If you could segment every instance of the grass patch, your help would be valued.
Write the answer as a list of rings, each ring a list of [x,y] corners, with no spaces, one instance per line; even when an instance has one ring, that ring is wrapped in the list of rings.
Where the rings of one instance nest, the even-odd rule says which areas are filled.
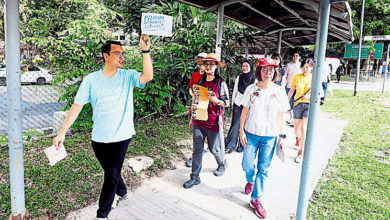
[[[341,90],[335,90],[333,97],[327,98],[327,103],[322,108],[324,111],[332,113],[337,117],[348,121],[348,124],[343,135],[340,143],[341,147],[332,158],[312,197],[309,207],[308,214],[308,219],[390,219],[390,164],[387,162],[390,161],[390,116],[389,93],[384,95],[379,92],[359,92],[358,96],[354,97],[351,91]]]
[[[340,79],[340,81],[353,81],[353,79],[348,75],[342,75]],[[337,79],[337,75],[332,75],[331,78],[332,80],[336,81]]]
[[[94,202],[97,201],[103,181],[103,172],[100,165],[97,160],[90,145],[90,133],[77,133],[72,136],[68,136],[64,144],[68,152],[68,157],[53,167],[49,166],[47,159],[44,154],[43,149],[52,144],[52,139],[47,138],[24,145],[25,181],[25,194],[26,208],[30,213],[32,219],[42,219],[46,216],[63,219],[67,213],[85,207]],[[160,169],[173,168],[173,160],[184,157],[181,150],[185,145],[177,146],[177,142],[188,137],[190,134],[188,127],[188,120],[181,118],[166,118],[164,119],[156,119],[140,120],[135,123],[137,135],[132,138],[128,149],[127,158],[132,156],[141,155],[152,157],[155,161],[153,165],[146,173],[151,176],[159,173]],[[11,209],[9,175],[9,163],[8,146],[6,147],[0,147],[0,202],[0,219],[8,219]],[[139,183],[139,176],[129,172],[123,176],[130,189],[134,189]]]

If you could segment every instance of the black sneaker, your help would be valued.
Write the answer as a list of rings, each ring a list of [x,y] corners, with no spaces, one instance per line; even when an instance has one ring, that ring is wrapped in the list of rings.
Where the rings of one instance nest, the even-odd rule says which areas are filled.
[[[187,167],[192,167],[192,157],[186,161],[185,164]]]
[[[228,167],[226,159],[224,163],[224,164],[219,165],[217,169],[214,173],[215,176],[222,176],[227,168]]]
[[[191,180],[186,181],[183,185],[184,188],[188,189],[194,186],[195,185],[197,185],[201,183],[200,178],[196,179],[194,178],[189,179]]]

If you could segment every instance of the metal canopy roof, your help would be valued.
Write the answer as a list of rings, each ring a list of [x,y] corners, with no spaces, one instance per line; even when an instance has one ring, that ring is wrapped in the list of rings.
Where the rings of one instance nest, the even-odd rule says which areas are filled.
[[[224,6],[224,16],[238,22],[252,27],[260,31],[252,36],[256,40],[248,43],[248,47],[276,48],[279,31],[282,31],[282,47],[289,47],[309,45],[315,44],[320,0],[240,0],[219,0],[215,1],[197,0],[177,0],[180,2],[194,6],[209,12],[217,11],[220,6]],[[331,9],[329,21],[329,27],[328,42],[349,42],[353,41],[351,10],[348,2],[334,0]],[[246,46],[245,42],[238,42],[238,46]]]

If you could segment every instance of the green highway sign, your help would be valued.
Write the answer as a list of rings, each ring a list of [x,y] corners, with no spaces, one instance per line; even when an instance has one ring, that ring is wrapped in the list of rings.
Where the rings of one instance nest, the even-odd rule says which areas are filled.
[[[347,59],[356,59],[358,58],[359,46],[358,44],[347,44],[345,50],[344,58]],[[374,59],[382,59],[383,50],[384,44],[375,44],[372,52],[374,52],[373,60]],[[369,54],[370,52],[369,48],[372,46],[368,44],[362,44],[361,53],[361,59],[365,59],[369,58]]]

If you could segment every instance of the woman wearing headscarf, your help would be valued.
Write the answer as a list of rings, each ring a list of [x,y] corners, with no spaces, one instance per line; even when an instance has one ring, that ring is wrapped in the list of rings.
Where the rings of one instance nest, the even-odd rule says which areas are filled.
[[[206,74],[203,74],[203,78],[199,81],[198,85],[208,88],[208,94],[209,102],[207,110],[208,118],[207,116],[207,121],[198,120],[192,117],[193,127],[192,125],[193,136],[192,173],[191,171],[190,179],[183,184],[183,188],[190,188],[201,183],[199,175],[202,167],[202,159],[205,139],[207,138],[208,146],[209,150],[214,156],[218,165],[217,169],[214,173],[215,176],[219,176],[223,175],[227,167],[221,147],[220,140],[219,121],[219,117],[221,114],[223,119],[223,107],[229,107],[228,90],[226,83],[219,74],[220,72],[219,68],[225,65],[218,58],[214,53],[209,53],[207,57],[198,63],[204,65]]]
[[[242,73],[236,78],[232,96],[233,110],[232,122],[229,130],[228,135],[225,140],[225,152],[230,153],[235,150],[238,142],[237,152],[243,152],[243,146],[238,141],[241,112],[242,112],[242,98],[246,88],[255,82],[254,69],[253,62],[244,58],[242,66]]]
[[[246,89],[242,100],[243,109],[240,120],[240,140],[244,148],[242,165],[246,175],[247,183],[245,187],[245,194],[251,194],[250,206],[255,209],[255,214],[262,218],[266,218],[266,211],[260,201],[263,195],[265,182],[268,175],[268,169],[271,163],[278,138],[279,136],[279,146],[282,147],[282,140],[287,137],[284,132],[284,114],[290,107],[284,88],[274,83],[277,76],[275,69],[279,67],[277,61],[267,58],[263,58],[259,60],[255,73],[255,76],[258,82],[251,85]],[[257,161],[257,173],[255,176],[255,167],[256,156],[258,156]]]

